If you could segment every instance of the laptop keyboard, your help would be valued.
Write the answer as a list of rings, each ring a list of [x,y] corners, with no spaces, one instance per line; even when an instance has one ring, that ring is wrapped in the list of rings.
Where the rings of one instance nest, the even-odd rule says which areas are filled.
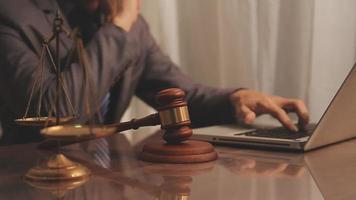
[[[283,127],[276,128],[272,129],[258,130],[251,132],[250,132],[243,134],[247,136],[260,137],[274,138],[285,139],[296,139],[309,136],[311,135],[316,126],[317,125],[309,125],[307,128],[307,130],[300,130],[302,131],[294,132],[290,131]]]

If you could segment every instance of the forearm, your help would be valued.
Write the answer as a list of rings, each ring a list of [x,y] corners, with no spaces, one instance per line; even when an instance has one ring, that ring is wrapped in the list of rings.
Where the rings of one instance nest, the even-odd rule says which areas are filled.
[[[172,73],[167,73],[168,71],[160,75],[155,72],[156,76],[157,76],[155,80],[146,81],[142,86],[138,88],[137,95],[147,103],[153,107],[158,107],[154,97],[159,91],[159,90],[172,87],[176,87],[181,89],[186,92],[186,99],[188,103],[189,111],[193,126],[201,126],[226,123],[234,122],[234,109],[230,100],[230,96],[236,89],[219,89],[197,84],[190,80],[187,76],[177,69],[170,72]],[[175,68],[175,65],[170,67]]]
[[[187,99],[189,107],[189,110],[193,126],[196,127],[211,125],[231,123],[235,121],[234,109],[231,103],[230,98],[231,94],[237,89],[227,89],[215,88],[199,85],[197,85],[189,91],[187,91]]]
[[[172,87],[177,87],[186,92],[186,99],[188,103],[190,115],[194,126],[199,126],[215,124],[226,123],[234,121],[234,110],[230,101],[229,98],[235,89],[219,89],[197,84],[189,78],[186,74],[182,73],[178,67],[173,63],[169,57],[162,52],[154,40],[150,33],[147,25],[144,25],[141,41],[145,43],[147,47],[146,64],[145,68],[137,88],[136,94],[147,103],[153,107],[157,107],[158,106],[155,100],[155,96],[160,90]],[[143,18],[141,21],[145,24]]]

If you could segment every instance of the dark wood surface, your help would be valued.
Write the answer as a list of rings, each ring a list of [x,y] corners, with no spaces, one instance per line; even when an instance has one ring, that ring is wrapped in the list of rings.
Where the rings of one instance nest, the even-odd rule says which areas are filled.
[[[36,150],[36,144],[17,145],[4,147],[0,147],[0,200],[7,199],[45,200],[58,199],[86,199],[90,200],[151,199],[221,199],[225,200],[234,199],[254,200],[258,199],[269,200],[287,199],[291,200],[348,199],[355,199],[356,193],[354,187],[356,183],[356,141],[354,140],[331,146],[304,154],[297,153],[273,152],[231,147],[215,146],[219,159],[215,161],[196,164],[158,164],[141,161],[136,158],[144,143],[148,141],[156,141],[161,137],[160,132],[151,137],[153,129],[143,129],[130,133],[121,134],[108,138],[110,145],[110,164],[107,168],[93,156],[97,151],[94,141],[69,146],[61,150],[66,156],[75,161],[85,165],[92,170],[93,176],[84,184],[78,188],[66,191],[60,190],[52,191],[36,188],[23,181],[24,174],[32,167],[49,157],[53,152]]]

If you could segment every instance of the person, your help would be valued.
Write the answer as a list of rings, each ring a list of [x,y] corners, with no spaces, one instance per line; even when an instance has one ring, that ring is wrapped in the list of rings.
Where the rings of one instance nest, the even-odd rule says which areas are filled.
[[[24,143],[42,140],[37,128],[22,127],[15,124],[13,120],[22,117],[31,93],[31,89],[35,82],[42,42],[51,35],[54,16],[59,8],[65,20],[64,26],[67,30],[80,29],[89,61],[94,84],[92,89],[103,106],[106,104],[105,123],[113,123],[119,121],[133,96],[137,96],[153,108],[157,107],[154,97],[160,90],[171,87],[181,88],[185,91],[193,126],[201,126],[233,122],[239,120],[247,124],[252,123],[257,116],[264,114],[270,114],[281,122],[284,126],[293,131],[298,129],[286,113],[294,112],[298,115],[301,129],[308,123],[309,114],[305,104],[300,100],[286,98],[264,94],[250,89],[238,88],[226,89],[210,87],[196,83],[180,71],[178,67],[164,54],[151,35],[148,24],[140,14],[140,0],[19,0],[15,1],[0,1],[0,118],[4,131],[0,144]],[[68,86],[68,95],[71,99],[80,116],[84,116],[82,86],[84,77],[77,60],[72,60],[69,66],[61,66],[64,84]],[[56,88],[56,76],[48,61],[43,73],[43,89],[44,93],[42,101],[43,112],[48,112],[51,104],[55,98]],[[72,41],[63,34],[60,34],[60,59],[65,60],[68,56]],[[54,113],[63,116],[69,113],[61,98],[60,109]],[[35,115],[36,105],[31,105],[29,109],[29,115]],[[39,88],[35,86],[34,100],[39,99]],[[49,45],[52,50],[54,45]]]

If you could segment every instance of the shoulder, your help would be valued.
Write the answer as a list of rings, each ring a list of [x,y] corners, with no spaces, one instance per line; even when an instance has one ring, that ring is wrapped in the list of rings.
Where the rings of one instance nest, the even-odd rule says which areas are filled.
[[[149,29],[149,26],[147,22],[143,16],[141,15],[140,14],[136,22],[136,24],[135,26],[137,26],[141,28],[142,29]]]
[[[0,37],[7,35],[9,35],[21,40],[21,41],[26,43],[30,48],[38,50],[41,47],[41,43],[44,37],[47,37],[51,32],[51,27],[47,20],[45,11],[45,7],[51,8],[48,6],[53,4],[54,0],[0,0]]]
[[[13,26],[18,26],[35,23],[37,18],[38,18],[42,11],[36,4],[34,1],[30,0],[3,0],[1,1],[0,2],[0,23],[3,24]]]
[[[139,15],[137,19],[132,28],[133,31],[130,32],[137,32],[137,31],[141,32],[149,29],[148,23],[147,22],[142,15]]]
[[[13,23],[17,22],[26,21],[26,18],[29,18],[31,14],[29,11],[33,11],[34,5],[30,0],[18,0],[14,1],[8,0],[6,1],[0,1],[0,18],[1,22]]]
[[[141,15],[140,14],[137,20],[132,28],[132,30],[130,32],[131,34],[135,34],[136,35],[145,41],[148,38],[146,37],[150,37],[150,28],[147,22],[143,16]]]

